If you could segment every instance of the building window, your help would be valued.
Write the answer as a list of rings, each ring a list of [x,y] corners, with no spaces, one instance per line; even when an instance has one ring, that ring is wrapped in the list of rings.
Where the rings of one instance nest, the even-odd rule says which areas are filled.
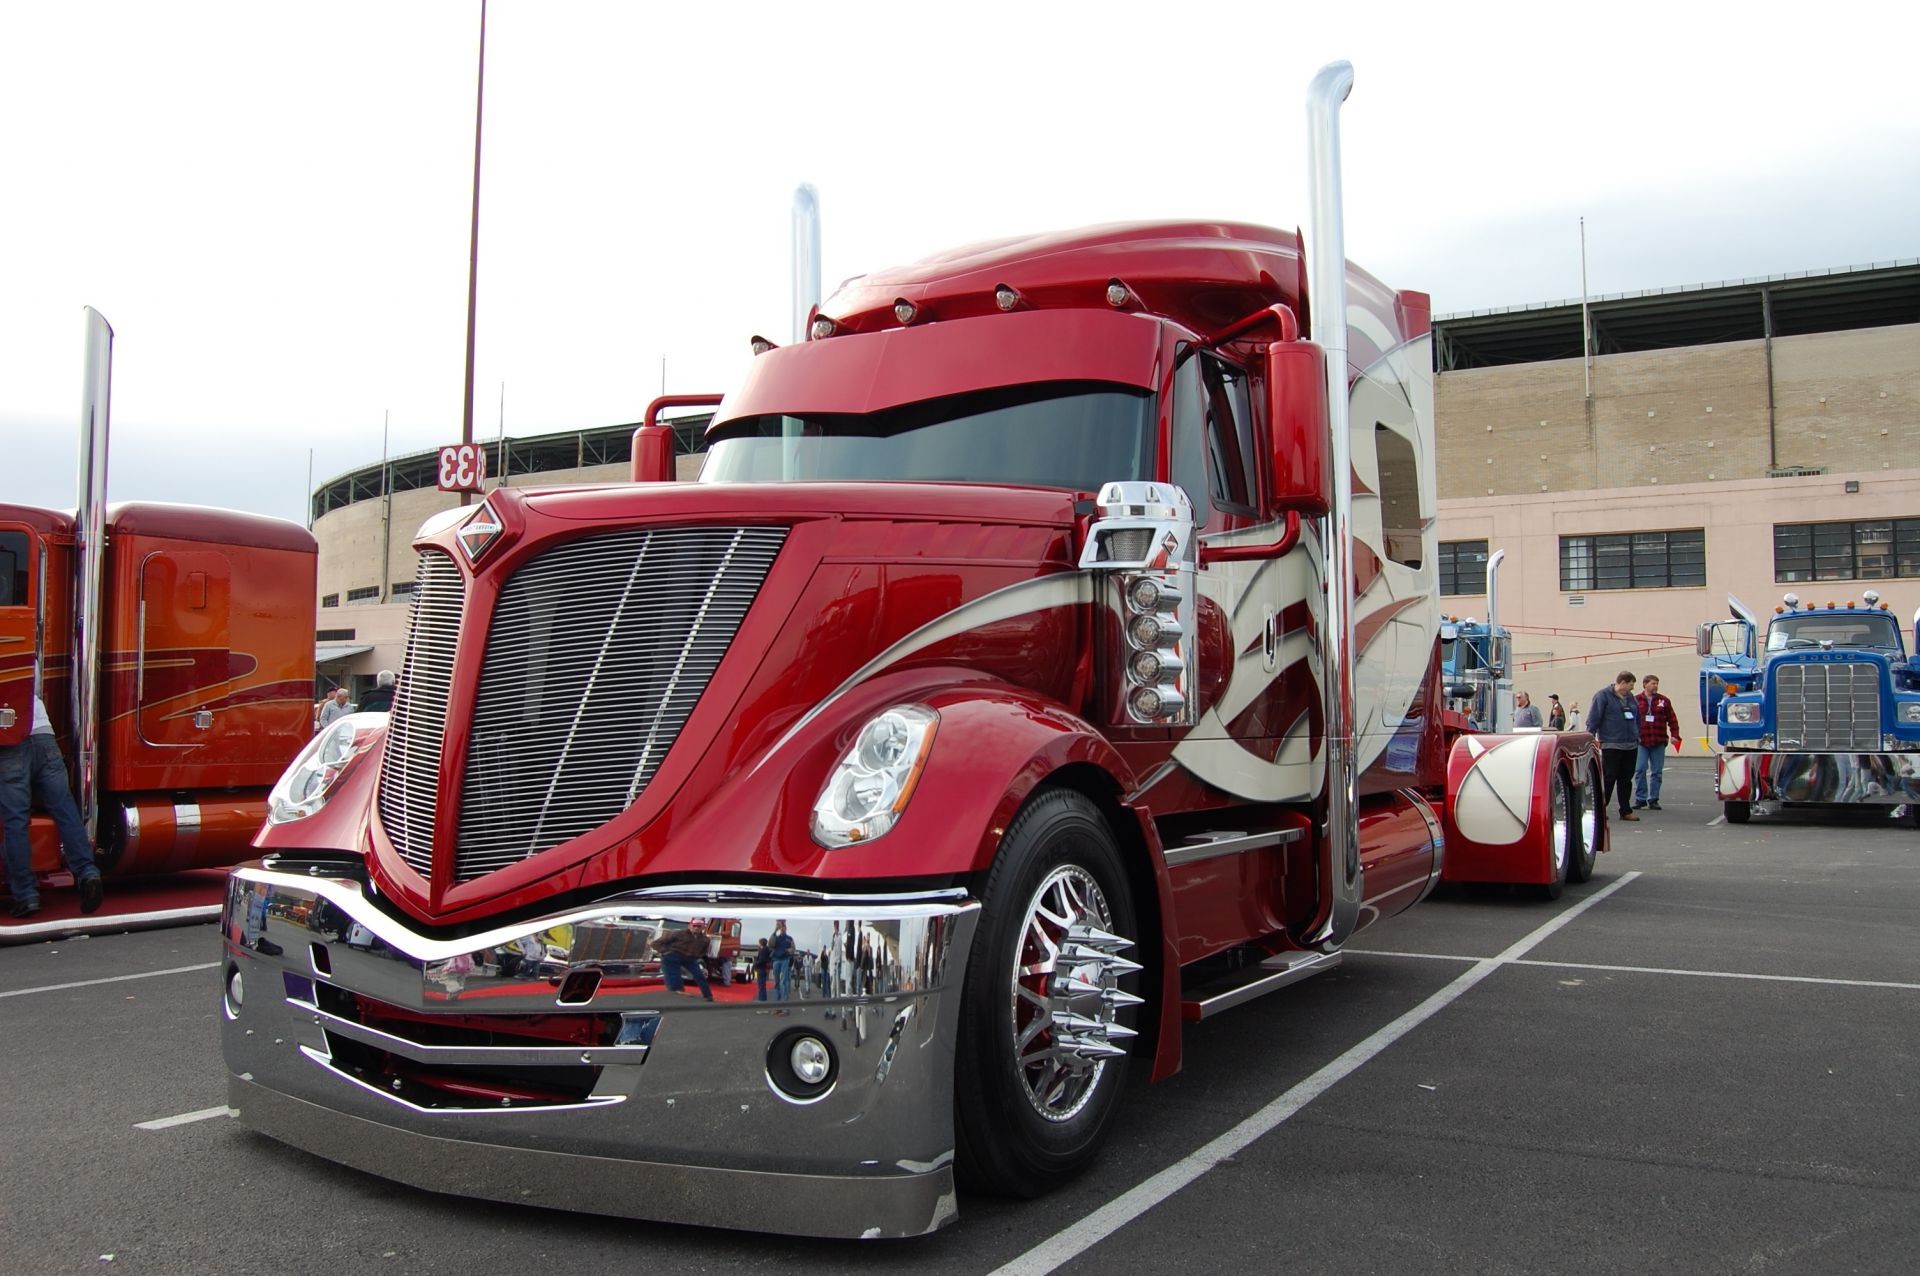
[[[380,586],[368,586],[349,590],[346,597],[349,603],[377,600],[381,593]]]
[[[1567,591],[1701,587],[1705,585],[1703,528],[1590,536],[1565,536],[1560,538],[1561,589]]]
[[[340,604],[340,597],[338,593],[321,596],[320,604],[323,608],[338,607]]]
[[[356,635],[356,630],[351,628],[316,630],[316,641],[324,643],[350,642],[354,640]]]
[[[396,582],[391,586],[390,595],[395,598],[412,595],[415,588],[415,581]]]
[[[1834,523],[1775,525],[1774,548],[1776,582],[1794,582],[1920,578],[1920,519],[1889,519]]]
[[[1487,562],[1489,554],[1489,542],[1485,540],[1441,542],[1438,548],[1439,591],[1443,595],[1481,595],[1486,593]]]

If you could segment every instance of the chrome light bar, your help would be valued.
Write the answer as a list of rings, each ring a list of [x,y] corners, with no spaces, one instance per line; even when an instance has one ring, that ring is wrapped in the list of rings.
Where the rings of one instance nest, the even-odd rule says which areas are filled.
[[[1080,569],[1106,575],[1108,617],[1105,668],[1117,695],[1113,716],[1115,723],[1148,726],[1193,726],[1198,716],[1192,693],[1197,675],[1194,516],[1189,498],[1177,485],[1124,480],[1103,485],[1096,502],[1097,512],[1080,559]]]

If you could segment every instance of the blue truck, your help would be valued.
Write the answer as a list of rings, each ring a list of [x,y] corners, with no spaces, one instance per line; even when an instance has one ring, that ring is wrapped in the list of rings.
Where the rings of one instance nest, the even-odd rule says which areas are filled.
[[[1498,624],[1499,598],[1498,573],[1506,551],[1497,549],[1487,562],[1488,618],[1484,623],[1474,618],[1442,618],[1440,660],[1446,707],[1464,716],[1471,731],[1503,734],[1512,730],[1514,705],[1510,632]]]
[[[1910,655],[1897,618],[1871,589],[1856,603],[1814,605],[1789,592],[1766,624],[1729,594],[1731,619],[1700,624],[1697,630],[1702,720],[1712,725],[1719,745],[1716,790],[1729,824],[1747,823],[1757,806],[1766,812],[1784,806],[1880,806],[1920,827],[1920,655]],[[1915,651],[1920,651],[1920,612],[1914,616]]]

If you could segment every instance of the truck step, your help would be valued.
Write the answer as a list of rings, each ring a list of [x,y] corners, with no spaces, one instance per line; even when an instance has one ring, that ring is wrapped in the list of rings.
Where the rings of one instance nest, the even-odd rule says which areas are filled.
[[[1182,1017],[1186,1022],[1196,1022],[1319,973],[1335,968],[1342,963],[1343,953],[1293,952],[1273,957],[1197,988],[1183,990]]]

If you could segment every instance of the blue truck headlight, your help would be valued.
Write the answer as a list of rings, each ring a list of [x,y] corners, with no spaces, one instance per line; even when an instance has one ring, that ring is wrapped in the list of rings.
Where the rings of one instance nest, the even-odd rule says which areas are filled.
[[[1761,722],[1761,706],[1756,703],[1741,703],[1731,702],[1726,705],[1726,719],[1729,724],[1752,725]]]
[[[1920,700],[1902,702],[1898,705],[1897,720],[1900,725],[1907,726],[1920,725]]]
[[[911,797],[925,763],[939,721],[936,711],[921,705],[901,705],[883,711],[864,726],[834,770],[814,806],[811,827],[815,842],[826,847],[843,847],[882,836],[894,826]]]

